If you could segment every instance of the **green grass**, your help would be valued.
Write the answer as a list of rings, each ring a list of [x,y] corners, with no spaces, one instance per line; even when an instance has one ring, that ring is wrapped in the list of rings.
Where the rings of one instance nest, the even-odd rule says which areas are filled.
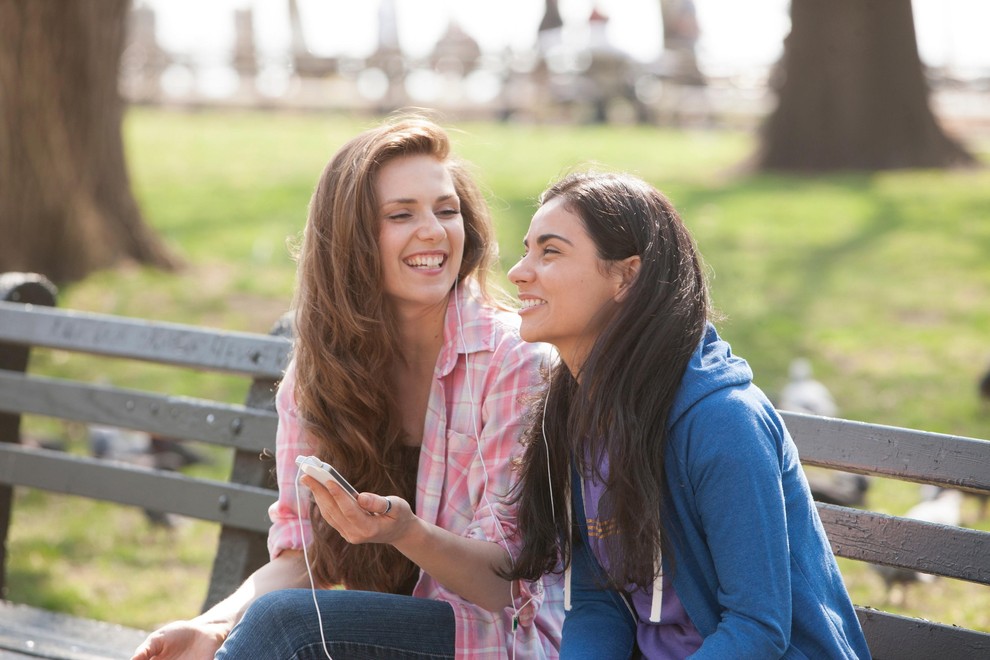
[[[505,269],[517,259],[536,197],[549,181],[577,166],[593,162],[639,174],[668,194],[692,230],[709,267],[715,304],[725,317],[719,327],[736,352],[751,362],[759,383],[771,396],[785,383],[787,363],[797,354],[810,358],[847,418],[990,439],[990,411],[979,406],[974,382],[990,362],[990,220],[990,171],[924,171],[808,177],[743,174],[736,168],[754,149],[753,135],[741,133],[679,132],[641,127],[535,126],[463,122],[454,136],[458,152],[474,163],[493,203]],[[178,273],[163,273],[133,266],[95,275],[60,292],[61,306],[264,333],[289,305],[295,270],[286,245],[302,229],[311,192],[326,160],[349,137],[374,121],[363,117],[204,112],[190,115],[137,109],[129,114],[125,129],[134,188],[148,220],[186,264]],[[196,613],[203,599],[216,538],[215,526],[189,522],[168,535],[149,530],[140,511],[26,491],[19,493],[10,545],[10,599],[143,627]],[[55,351],[39,354],[34,369],[171,392],[242,401],[244,384],[224,377],[193,378],[168,369],[147,372],[106,360],[80,360]],[[903,613],[990,630],[990,588],[944,580],[931,587],[910,590]],[[870,493],[870,508],[902,514],[918,497],[917,486],[879,479]],[[881,606],[885,599],[878,578],[861,563],[841,562],[855,602]],[[36,434],[69,436],[74,451],[83,451],[80,430],[30,420]],[[213,473],[223,475],[230,461],[217,453]],[[990,161],[990,142],[969,144]],[[975,503],[967,502],[967,519],[976,519]],[[990,530],[986,518],[971,524]]]

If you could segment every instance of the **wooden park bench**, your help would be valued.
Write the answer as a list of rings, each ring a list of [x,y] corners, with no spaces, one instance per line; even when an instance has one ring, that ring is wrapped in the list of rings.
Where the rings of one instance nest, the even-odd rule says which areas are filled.
[[[259,460],[259,454],[275,449],[274,387],[287,362],[290,344],[286,322],[278,321],[272,335],[251,334],[56,309],[54,287],[38,276],[19,274],[0,274],[0,408],[0,593],[4,593],[8,530],[11,520],[14,487],[25,487],[113,502],[220,523],[221,533],[203,609],[229,595],[247,576],[267,560],[268,507],[277,496],[270,486],[272,462]],[[194,478],[179,473],[21,445],[21,414],[27,414],[132,430],[172,439],[197,441],[232,448],[235,457],[229,482]],[[32,346],[136,361],[162,364],[199,371],[215,371],[243,376],[248,393],[244,406],[126,389],[106,385],[55,379],[29,373],[26,367]],[[83,658],[128,658],[146,632],[49,612],[0,600],[0,657]]]
[[[0,299],[15,300],[0,305],[0,540],[5,540],[13,486],[28,487],[170,511],[223,524],[205,607],[224,597],[265,559],[266,509],[275,495],[264,488],[270,465],[258,460],[259,453],[272,447],[276,421],[272,408],[273,385],[285,365],[290,342],[284,337],[236,333],[53,309],[54,292],[42,279],[22,276],[0,276]],[[783,412],[806,465],[990,493],[990,441]],[[990,533],[932,524],[858,509],[819,503],[819,510],[836,556],[990,585]],[[231,447],[237,452],[230,482],[210,482],[19,445],[18,424],[22,412],[133,429]],[[245,406],[171,397],[78,382],[65,382],[26,373],[27,354],[33,346],[237,373],[253,379]],[[6,603],[0,605],[0,657],[87,658],[127,657],[145,633]],[[901,616],[870,607],[857,607],[874,658],[990,658],[990,634],[953,625]],[[279,323],[275,333],[284,335],[287,329]]]
[[[788,412],[781,413],[799,449],[802,464],[982,493],[990,493],[990,441]],[[835,556],[886,566],[898,567],[990,586],[990,532],[924,522],[901,517],[818,502],[817,507]],[[856,608],[874,658],[963,659],[990,658],[990,633],[966,629],[947,622],[931,622],[866,607]]]

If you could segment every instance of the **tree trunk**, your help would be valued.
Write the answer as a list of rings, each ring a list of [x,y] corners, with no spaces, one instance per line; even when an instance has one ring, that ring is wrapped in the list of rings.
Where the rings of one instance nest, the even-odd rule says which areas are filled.
[[[706,84],[704,76],[701,72],[697,61],[696,46],[700,32],[694,0],[660,0],[660,7],[665,55],[670,62],[674,80],[683,84],[702,86]]]
[[[561,16],[559,12],[558,4],[558,0],[545,0],[545,9],[543,17],[537,31],[542,32],[548,30],[561,28],[563,24]]]
[[[44,274],[56,282],[72,281],[128,258],[164,268],[176,264],[146,225],[130,188],[121,133],[124,104],[118,90],[118,73],[130,0],[0,0],[0,133],[0,271],[32,271]]]
[[[777,79],[778,105],[764,125],[758,164],[761,169],[818,171],[849,169],[872,170],[900,168],[945,167],[975,163],[974,158],[957,142],[943,131],[929,107],[929,91],[918,52],[911,0],[791,0],[792,29],[785,42]]]

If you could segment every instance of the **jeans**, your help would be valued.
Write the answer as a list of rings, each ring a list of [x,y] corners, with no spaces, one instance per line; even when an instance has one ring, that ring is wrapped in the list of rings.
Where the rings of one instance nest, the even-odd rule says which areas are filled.
[[[328,650],[332,660],[454,658],[455,622],[453,608],[445,602],[407,596],[340,589],[316,591]],[[308,589],[292,589],[273,592],[259,597],[249,608],[216,655],[216,659],[313,660],[327,658],[321,638],[312,592]]]

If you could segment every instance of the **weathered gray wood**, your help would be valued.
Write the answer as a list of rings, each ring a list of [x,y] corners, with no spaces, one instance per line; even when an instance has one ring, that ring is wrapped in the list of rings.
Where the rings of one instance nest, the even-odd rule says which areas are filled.
[[[12,484],[169,512],[218,522],[223,526],[209,593],[226,595],[267,559],[268,506],[278,497],[269,478],[277,418],[274,412],[274,390],[289,356],[288,316],[279,321],[277,336],[262,336],[86,313],[49,310],[30,305],[0,304],[0,361],[5,349],[19,355],[15,371],[0,372],[0,415],[19,423],[21,414],[34,414],[143,431],[166,437],[202,441],[234,448],[236,457],[230,483],[195,479],[176,473],[156,471],[127,463],[105,461],[7,444],[0,447],[0,483],[10,492]],[[36,346],[252,376],[254,380],[246,405],[242,406],[23,374],[29,349]],[[67,626],[69,617],[0,602],[0,657],[41,657],[81,659],[115,657],[127,658],[145,634],[114,636],[113,626],[77,619]],[[19,441],[16,425],[5,437],[11,444]],[[36,302],[21,296],[21,302]]]
[[[143,640],[147,633],[132,628],[50,612],[27,606],[0,601],[0,658],[46,658],[56,660],[101,660],[131,657],[131,653]]]
[[[225,404],[199,399],[152,394],[138,391],[0,371],[0,411],[28,413],[147,432],[168,437],[200,441],[247,450],[257,456],[260,451],[273,449],[277,420],[275,412],[234,404]]]
[[[872,609],[857,607],[857,613],[874,660],[900,660],[908,658],[948,660],[971,660],[990,657],[990,634],[982,632],[892,614]]]
[[[204,612],[231,594],[256,570],[268,562],[269,558],[265,535],[225,526],[222,532],[222,538],[213,562],[208,589],[201,608]]]
[[[268,561],[267,537],[250,533],[230,527],[224,527],[221,532],[211,574],[209,588],[202,607],[203,612],[228,596],[252,573]],[[274,439],[271,452],[263,455],[263,459],[258,461],[258,456],[239,450],[235,454],[230,481],[277,489],[274,473]],[[274,399],[277,384],[270,380],[260,378],[254,380],[246,400],[247,406],[269,409],[274,409]],[[291,325],[287,314],[277,322],[271,331],[273,335],[287,337],[291,336]]]
[[[7,300],[36,305],[55,305],[56,288],[46,279],[40,275],[21,273],[2,273],[0,277],[0,301]],[[6,560],[8,531],[10,524],[14,495],[13,487],[0,481],[0,595],[6,591]],[[16,372],[24,372],[28,364],[30,349],[26,346],[0,342],[0,369]],[[0,443],[18,443],[20,439],[21,416],[19,412],[5,414],[0,411]]]
[[[291,344],[285,338],[200,328],[193,326],[65,310],[49,309],[12,303],[0,302],[0,342],[17,343],[184,366],[202,370],[213,370],[274,378],[280,377],[286,365]]]
[[[853,472],[873,474],[922,483],[932,483],[965,490],[990,491],[990,441],[866,423],[786,412],[781,412],[787,427],[798,447],[802,463]]]
[[[242,529],[265,533],[270,525],[266,509],[276,498],[274,491],[253,486],[196,479],[181,474],[154,470],[117,462],[105,461],[40,449],[0,444],[0,482],[159,510],[164,509],[182,515],[216,522]]]
[[[818,510],[834,553],[839,556],[873,563],[907,568],[921,572],[990,585],[990,532],[942,525],[822,503],[817,503]]]

